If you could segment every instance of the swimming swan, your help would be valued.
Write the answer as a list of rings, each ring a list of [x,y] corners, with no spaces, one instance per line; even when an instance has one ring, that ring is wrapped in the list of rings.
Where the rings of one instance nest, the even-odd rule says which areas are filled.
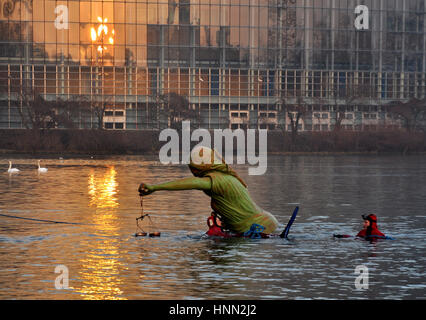
[[[20,170],[16,168],[12,168],[12,163],[13,162],[9,161],[9,166],[8,173],[15,173],[20,171]]]
[[[38,160],[38,172],[42,172],[43,173],[48,171],[48,169],[46,168],[40,167],[40,160]]]

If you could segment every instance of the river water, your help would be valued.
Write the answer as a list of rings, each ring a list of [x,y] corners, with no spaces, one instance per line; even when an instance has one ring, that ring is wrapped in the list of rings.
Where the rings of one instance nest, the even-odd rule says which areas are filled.
[[[27,156],[1,157],[0,194],[0,299],[372,299],[426,299],[425,267],[426,243],[426,156],[352,156],[268,156],[268,171],[262,176],[248,176],[248,166],[234,166],[248,184],[250,193],[257,204],[277,217],[283,229],[296,205],[301,207],[288,239],[213,239],[202,236],[207,229],[206,218],[210,213],[209,198],[200,191],[158,192],[144,198],[144,208],[161,234],[159,238],[135,237],[136,219],[141,211],[137,188],[140,182],[156,183],[189,176],[190,172],[185,165],[164,166],[154,157],[132,156],[70,158],[43,158],[41,164],[49,169],[47,173],[39,174],[36,169],[36,159]],[[334,233],[355,235],[362,227],[361,214],[377,214],[379,229],[395,240],[381,240],[372,243],[362,240],[333,238]],[[72,224],[51,223],[13,218],[4,215],[76,223]],[[12,175],[6,173],[9,159],[22,172]],[[68,273],[68,290],[60,287],[67,284],[63,279]],[[363,266],[361,275],[354,272],[358,266]]]

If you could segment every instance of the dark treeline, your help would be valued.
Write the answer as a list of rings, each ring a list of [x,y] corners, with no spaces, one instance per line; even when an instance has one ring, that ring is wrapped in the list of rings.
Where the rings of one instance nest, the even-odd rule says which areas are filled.
[[[2,129],[0,133],[0,148],[1,152],[26,153],[59,153],[82,154],[155,154],[166,142],[159,142],[159,131],[144,130],[138,131],[65,129],[38,130],[40,131],[20,129]],[[364,131],[347,131],[343,130],[326,132],[302,132],[295,136],[288,132],[268,131],[268,151],[273,153],[286,152],[308,152],[385,153],[389,152],[396,153],[417,153],[426,151],[426,133],[422,131],[413,132],[392,129],[394,130]],[[233,146],[236,147],[236,139]]]
[[[0,149],[7,152],[32,153],[60,153],[83,154],[122,154],[145,153],[155,152],[159,147],[158,132],[154,131],[120,131],[98,130],[72,129],[56,129],[33,131],[35,130],[15,129],[8,129],[4,130],[0,130]]]
[[[272,152],[332,152],[339,153],[343,152],[348,153],[418,153],[426,151],[426,132],[410,132],[402,130],[362,131],[351,131],[339,130],[341,131],[317,132],[307,132],[298,134],[295,138],[288,134],[284,134],[280,132],[272,132],[268,137],[268,150]]]

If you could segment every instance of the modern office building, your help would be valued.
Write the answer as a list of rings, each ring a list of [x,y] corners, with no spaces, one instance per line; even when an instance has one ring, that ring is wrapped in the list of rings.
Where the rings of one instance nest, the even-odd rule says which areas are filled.
[[[426,78],[426,0],[106,0],[102,1],[6,0],[0,0],[0,128],[23,128],[25,101],[24,92],[35,92],[47,100],[85,101],[90,107],[71,116],[77,128],[95,128],[101,125],[109,129],[157,129],[169,126],[171,110],[177,95],[186,97],[196,125],[206,128],[248,128],[289,129],[289,111],[304,108],[300,130],[331,130],[338,116],[345,115],[341,124],[349,130],[393,123],[384,106],[390,101],[425,97]]]

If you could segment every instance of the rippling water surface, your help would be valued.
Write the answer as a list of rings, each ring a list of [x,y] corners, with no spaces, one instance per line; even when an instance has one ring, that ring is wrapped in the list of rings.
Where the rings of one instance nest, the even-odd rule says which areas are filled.
[[[140,156],[50,159],[43,159],[41,164],[50,170],[45,174],[37,174],[36,159],[21,156],[10,159],[21,172],[10,176],[7,171],[9,157],[0,159],[0,227],[0,299],[311,299],[365,299],[405,299],[426,298],[425,266],[426,242],[426,156],[399,157],[395,156],[268,156],[268,172],[262,176],[247,176],[247,166],[235,166],[249,185],[250,193],[259,206],[275,214],[282,225],[286,224],[295,206],[300,205],[299,214],[287,240],[277,238],[264,240],[236,239],[206,239],[203,235],[207,228],[205,219],[210,213],[209,198],[199,191],[159,192],[145,198],[144,207],[162,233],[160,238],[133,237],[136,229],[135,219],[141,213],[137,188],[140,182],[155,183],[190,176],[187,166],[163,166],[153,158]],[[362,226],[360,214],[378,214],[380,230],[396,239],[373,242],[350,239],[333,239],[333,233],[355,235]],[[368,290],[355,289],[355,269],[359,264],[368,267]],[[55,279],[64,273],[54,273],[57,265],[67,266],[69,273],[69,290],[55,289]],[[3,215],[78,223],[74,224],[56,224],[11,218]]]

